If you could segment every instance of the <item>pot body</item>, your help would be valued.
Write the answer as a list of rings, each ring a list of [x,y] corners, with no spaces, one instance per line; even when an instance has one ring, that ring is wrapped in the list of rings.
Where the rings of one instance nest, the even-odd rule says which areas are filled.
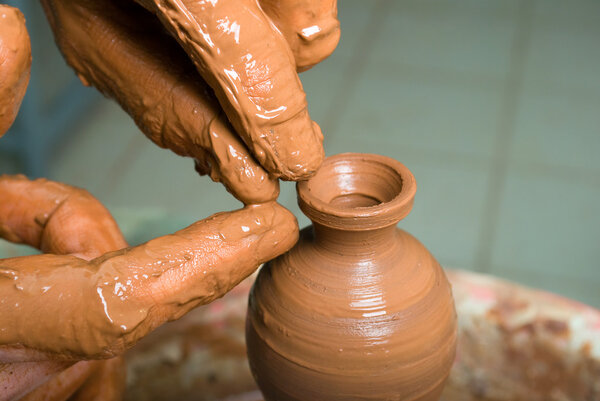
[[[300,240],[292,250],[262,267],[250,295],[246,329],[247,350],[251,369],[266,401],[319,400],[395,400],[428,401],[438,400],[454,360],[456,343],[456,316],[449,282],[439,264],[420,242],[394,225],[367,231],[350,231],[314,224],[301,231]]]

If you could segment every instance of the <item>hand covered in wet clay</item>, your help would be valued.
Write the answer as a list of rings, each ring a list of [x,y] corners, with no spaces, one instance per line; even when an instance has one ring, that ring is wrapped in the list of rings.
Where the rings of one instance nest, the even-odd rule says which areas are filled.
[[[32,181],[22,176],[0,176],[0,238],[33,246],[45,254],[0,260],[0,382],[7,397],[30,390],[55,373],[72,366],[61,383],[77,382],[87,370],[96,369],[109,378],[115,369],[103,370],[94,365],[72,364],[79,360],[112,358],[119,355],[161,324],[178,318],[193,308],[222,296],[255,270],[261,264],[288,250],[296,242],[298,235],[296,220],[292,214],[274,202],[251,206],[233,212],[219,213],[170,235],[164,236],[135,247],[128,247],[114,220],[103,206],[86,191],[43,179]],[[9,371],[1,364],[13,364]]]
[[[42,0],[58,44],[66,59],[85,84],[93,85],[106,95],[117,100],[152,141],[181,155],[195,158],[197,170],[224,184],[235,196],[246,204],[276,199],[279,190],[277,178],[296,180],[308,178],[320,165],[324,155],[320,127],[309,117],[305,96],[297,72],[308,69],[329,55],[338,43],[340,33],[335,0]]]

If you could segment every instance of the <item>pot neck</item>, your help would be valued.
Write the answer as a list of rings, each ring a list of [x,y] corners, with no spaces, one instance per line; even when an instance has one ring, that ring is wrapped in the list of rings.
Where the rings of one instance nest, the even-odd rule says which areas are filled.
[[[326,251],[347,256],[371,254],[393,247],[395,241],[396,225],[392,225],[385,227],[367,230],[347,230],[329,227],[313,221],[313,230],[316,245]]]

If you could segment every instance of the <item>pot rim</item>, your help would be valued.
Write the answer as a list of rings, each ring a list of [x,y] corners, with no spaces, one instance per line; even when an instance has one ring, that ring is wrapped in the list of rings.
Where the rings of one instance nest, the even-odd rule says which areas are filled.
[[[315,175],[308,180],[297,183],[298,204],[305,215],[315,223],[333,228],[347,230],[370,230],[394,225],[409,214],[412,207],[416,190],[416,182],[414,176],[406,166],[394,159],[381,155],[362,153],[343,153],[326,158],[322,165]],[[346,207],[331,203],[332,199],[321,199],[324,189],[339,196],[368,193],[367,197],[376,199],[379,203],[369,206]],[[361,178],[365,189],[370,185],[369,191],[363,192],[361,187],[350,189],[342,187],[345,185],[357,185],[358,180],[352,177]],[[340,179],[342,175],[347,175],[346,179]],[[333,192],[330,185],[335,185]],[[382,196],[385,189],[386,195]],[[390,199],[390,191],[393,195]]]

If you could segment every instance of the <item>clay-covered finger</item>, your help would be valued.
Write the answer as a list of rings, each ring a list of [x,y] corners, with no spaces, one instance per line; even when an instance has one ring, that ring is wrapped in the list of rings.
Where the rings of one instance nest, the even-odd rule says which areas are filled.
[[[204,147],[206,151],[202,157],[196,159],[196,170],[201,174],[208,174],[213,181],[223,183],[228,191],[245,204],[255,204],[275,200],[279,194],[279,184],[278,180],[270,176],[263,168],[256,164],[254,159],[238,136],[234,134],[224,114],[220,113],[209,123],[204,135]]]
[[[177,319],[193,308],[222,296],[254,271],[262,263],[274,258],[291,248],[298,238],[298,229],[294,215],[274,202],[249,206],[234,212],[219,213],[173,234],[158,238],[138,246],[109,253],[88,262],[75,256],[42,255],[5,259],[0,262],[0,290],[4,302],[0,303],[0,328],[0,344],[36,351],[55,359],[109,358],[120,354],[152,330],[167,321]]]
[[[256,0],[225,1],[217,0],[208,2],[191,0],[136,0],[157,15],[167,29],[180,43],[215,93],[233,126],[257,159],[271,173],[286,180],[298,180],[307,178],[317,170],[323,160],[322,135],[319,126],[312,121],[307,110],[306,98],[297,74],[294,57],[285,39],[264,13]]]
[[[30,180],[21,175],[15,176],[1,175],[0,180],[0,237],[13,242],[26,244],[47,253],[60,254],[74,254],[86,259],[92,259],[105,253],[126,247],[127,243],[116,223],[107,209],[87,191],[60,183],[44,179]]]
[[[0,4],[0,138],[10,128],[17,114],[29,81],[31,62],[31,50],[29,37],[25,25],[25,19],[22,13],[15,8]]]
[[[212,90],[199,75],[189,58],[176,42],[166,34],[156,17],[134,3],[119,3],[110,0],[99,2],[88,0],[44,0],[43,4],[56,35],[57,41],[67,61],[77,72],[84,82],[94,86],[107,96],[114,98],[134,119],[139,127],[153,142],[178,154],[199,160],[203,173],[209,173],[215,181],[221,181],[233,195],[246,204],[274,200],[278,194],[278,181],[263,169],[233,132]]]
[[[99,273],[108,280],[102,287],[112,288],[115,281],[122,282],[132,276],[146,275],[148,279],[131,281],[137,283],[117,299],[111,296],[105,300],[118,316],[121,310],[130,306],[123,301],[127,298],[153,308],[154,312],[164,319],[171,320],[178,318],[195,306],[208,303],[222,296],[254,271],[261,264],[276,257],[291,248],[298,238],[297,221],[291,212],[274,202],[252,205],[236,211],[219,213],[168,236],[161,237],[131,249],[122,255],[111,255],[106,261],[100,258],[92,262],[99,264]],[[133,315],[133,322],[127,322],[125,326],[135,325],[158,324],[152,318],[137,322],[139,316]]]
[[[337,0],[260,0],[261,7],[285,37],[294,55],[298,71],[306,71],[329,56],[335,50],[340,38],[340,26],[337,16]]]

